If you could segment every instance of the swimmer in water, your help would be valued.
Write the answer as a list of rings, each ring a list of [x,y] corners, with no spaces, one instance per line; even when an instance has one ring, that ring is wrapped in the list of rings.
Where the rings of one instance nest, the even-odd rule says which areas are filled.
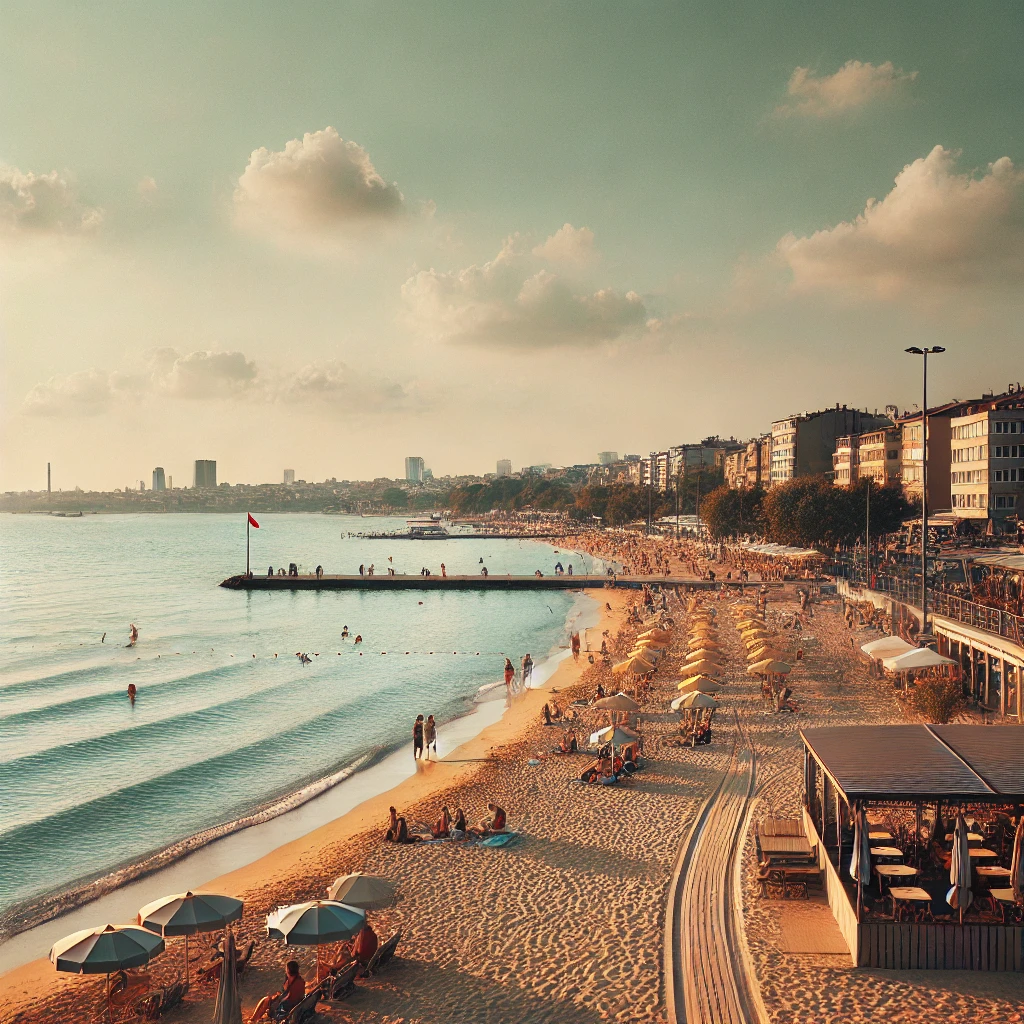
[[[139,633],[136,625],[133,622],[130,626],[130,638],[129,643],[125,646],[130,647],[134,647],[137,642]]]
[[[341,636],[344,638],[348,638],[349,634],[349,629],[346,624],[343,628]]]
[[[361,635],[357,635],[354,640],[354,643],[357,644],[362,643],[362,639]]]
[[[135,683],[130,683],[127,688],[127,694],[132,705],[134,705],[136,699],[137,693],[137,689]]]

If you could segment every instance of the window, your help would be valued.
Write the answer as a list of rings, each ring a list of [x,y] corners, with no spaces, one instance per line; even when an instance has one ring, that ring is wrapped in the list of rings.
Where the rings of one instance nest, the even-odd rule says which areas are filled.
[[[995,495],[994,507],[998,509],[1011,509],[1015,507],[1016,495]]]
[[[1017,458],[1024,457],[1024,445],[997,445],[993,447],[993,458]]]
[[[1024,482],[1024,469],[1006,469],[1002,470],[993,470],[993,480],[996,482]]]
[[[993,423],[993,433],[1002,434],[1013,434],[1024,433],[1024,422],[1020,421],[997,421]]]

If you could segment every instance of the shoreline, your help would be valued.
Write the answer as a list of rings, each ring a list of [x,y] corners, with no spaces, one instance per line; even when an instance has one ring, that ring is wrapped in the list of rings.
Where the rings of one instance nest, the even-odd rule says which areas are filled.
[[[200,884],[204,888],[246,871],[284,849],[307,840],[407,785],[421,779],[425,765],[419,764],[408,770],[406,741],[394,747],[369,752],[330,775],[304,785],[236,819],[192,835],[73,889],[71,904],[47,913],[49,901],[69,895],[67,891],[39,899],[44,909],[40,917],[8,935],[0,945],[0,977],[8,979],[37,962],[52,973],[44,952],[61,936],[92,925],[133,919],[138,907],[168,892],[196,888],[195,875],[211,879]],[[465,711],[439,723],[439,743],[442,762],[459,763],[455,757],[496,726],[519,721],[525,706],[539,709],[538,694],[548,694],[568,665],[581,672],[587,663],[571,664],[569,650],[557,642],[534,668],[534,684],[508,705],[504,700],[483,696],[488,684],[465,696]],[[607,614],[593,596],[581,591],[566,617],[562,631],[605,629]],[[449,786],[461,773],[456,770],[452,778],[432,780],[435,787]],[[402,797],[407,803],[428,794]]]

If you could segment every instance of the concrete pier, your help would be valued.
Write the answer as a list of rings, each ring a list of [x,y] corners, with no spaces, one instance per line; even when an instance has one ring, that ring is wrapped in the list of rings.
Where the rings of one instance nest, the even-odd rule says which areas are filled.
[[[748,583],[744,586],[740,581],[699,581],[680,576],[584,575],[550,575],[539,577],[532,575],[406,575],[324,575],[319,578],[312,574],[292,576],[246,576],[242,574],[225,579],[220,585],[228,589],[259,591],[326,590],[394,591],[399,590],[457,590],[470,591],[493,590],[573,590],[612,587],[639,588],[645,585],[675,587],[685,586],[700,589],[716,589],[725,584],[730,590],[755,592],[761,583]]]

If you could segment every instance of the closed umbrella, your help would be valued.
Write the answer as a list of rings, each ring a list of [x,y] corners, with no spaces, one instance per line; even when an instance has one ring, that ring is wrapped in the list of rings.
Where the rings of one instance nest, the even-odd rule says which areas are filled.
[[[1019,821],[1015,834],[1010,868],[1011,872],[1010,883],[1013,890],[1015,900],[1019,903],[1024,901],[1024,814]]]
[[[328,890],[328,898],[362,910],[377,909],[390,904],[395,895],[395,885],[387,879],[380,876],[356,872],[337,878]]]
[[[267,916],[266,930],[269,937],[283,939],[286,945],[312,945],[317,947],[317,975],[319,979],[319,946],[349,939],[358,934],[366,920],[365,912],[340,902],[318,900],[279,908]]]
[[[189,972],[188,941],[190,935],[218,930],[241,918],[243,910],[243,902],[233,897],[218,894],[188,892],[158,899],[140,909],[136,921],[141,927],[164,937],[185,936],[185,979],[187,985]]]
[[[49,958],[58,971],[79,974],[104,974],[108,975],[107,992],[107,1015],[112,1020],[109,987],[109,975],[114,972],[142,966],[165,950],[164,940],[146,929],[129,925],[107,925],[101,928],[87,929],[72,934],[55,943],[49,953]]]
[[[233,931],[228,927],[225,939],[224,956],[222,961],[214,1015],[214,1024],[242,1024],[241,1001],[237,976],[237,954]]]
[[[640,705],[634,700],[623,693],[619,693],[598,700],[591,705],[592,708],[602,710],[628,712],[636,712],[640,710]]]
[[[971,863],[969,849],[968,828],[962,811],[957,817],[954,830],[950,871],[951,887],[947,894],[947,903],[952,907],[959,910],[960,921],[962,925],[964,910],[972,904],[973,896],[970,888],[971,882]]]
[[[695,662],[687,662],[683,669],[687,672],[694,674],[704,674],[714,676],[723,674],[723,668],[718,662],[714,662],[707,659],[703,659]]]
[[[870,884],[871,876],[870,836],[865,810],[861,806],[855,816],[854,827],[854,839],[853,850],[850,863],[850,876],[858,884],[858,895],[857,916],[859,921],[862,902],[862,891],[864,885]]]

